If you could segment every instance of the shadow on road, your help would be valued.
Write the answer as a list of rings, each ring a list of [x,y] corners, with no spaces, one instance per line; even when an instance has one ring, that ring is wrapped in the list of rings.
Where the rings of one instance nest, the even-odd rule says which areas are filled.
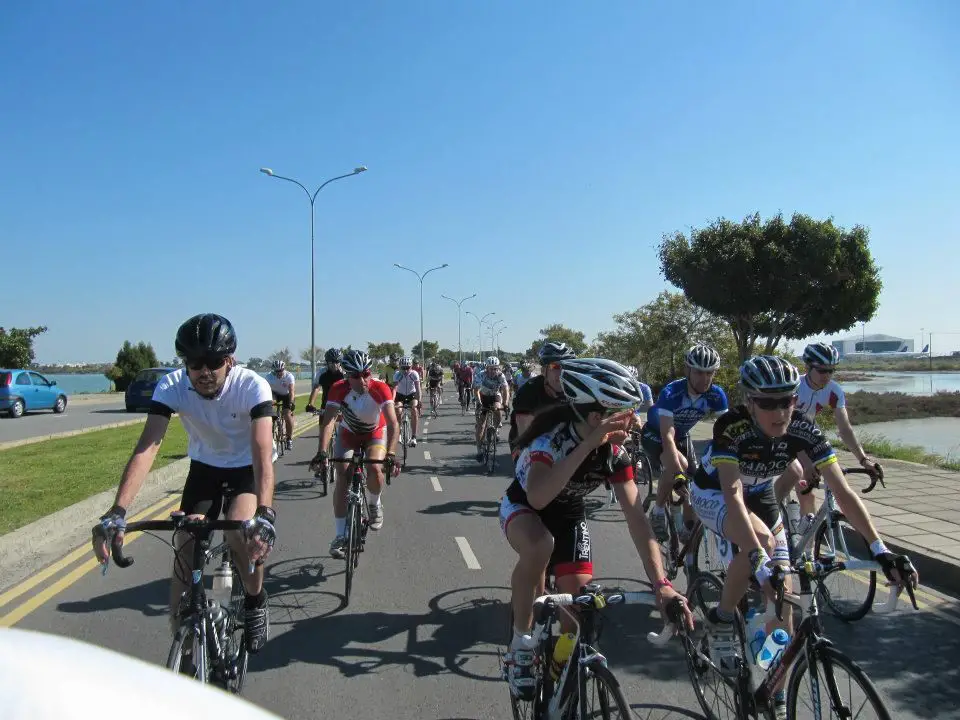
[[[682,718],[693,720],[702,720],[703,716],[698,713],[681,708],[661,704],[649,703],[631,703],[630,706],[636,720],[678,720]]]
[[[432,515],[453,514],[457,514],[469,516],[495,517],[498,515],[499,503],[494,501],[468,500],[466,501],[453,501],[434,505],[418,510],[419,513]]]
[[[169,602],[169,578],[159,578],[145,584],[115,591],[85,600],[58,603],[57,608],[60,612],[77,614],[126,609],[138,611],[149,617],[155,617],[167,614]]]
[[[91,413],[98,414],[121,414],[134,416],[141,415],[146,413],[146,409],[133,411],[128,411],[124,408],[110,408],[106,409],[92,410]]]

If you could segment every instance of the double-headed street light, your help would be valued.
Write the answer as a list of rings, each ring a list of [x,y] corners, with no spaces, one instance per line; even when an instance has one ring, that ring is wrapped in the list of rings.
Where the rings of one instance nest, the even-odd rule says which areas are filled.
[[[335,181],[354,176],[367,171],[367,167],[362,165],[355,168],[352,172],[331,178],[323,182],[312,195],[303,184],[295,179],[276,174],[272,169],[265,167],[260,168],[260,172],[268,176],[294,183],[304,191],[310,203],[311,261],[310,269],[311,281],[311,339],[310,343],[311,365],[311,382],[316,375],[315,307],[315,223],[314,213],[316,197],[325,186]]]
[[[430,272],[448,267],[448,263],[429,269],[421,274],[416,271],[394,262],[394,266],[400,269],[408,271],[414,274],[418,279],[420,283],[420,308],[421,350],[420,354],[421,366],[425,368],[425,360],[424,356],[425,352],[424,341],[423,316],[423,280]]]
[[[478,361],[482,360],[482,354],[483,350],[482,341],[482,327],[486,319],[492,315],[497,314],[494,312],[489,312],[481,318],[470,311],[464,311],[469,315],[473,316],[478,322]]]
[[[441,297],[455,303],[458,308],[458,351],[459,361],[462,365],[463,355],[461,341],[461,307],[463,302],[476,297],[476,292],[473,295],[457,300],[442,294]]]

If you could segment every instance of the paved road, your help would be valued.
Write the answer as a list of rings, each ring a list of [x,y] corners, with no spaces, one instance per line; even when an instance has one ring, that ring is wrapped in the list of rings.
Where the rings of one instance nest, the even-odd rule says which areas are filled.
[[[67,410],[62,414],[58,415],[46,410],[29,413],[18,419],[12,419],[6,416],[0,417],[0,443],[50,435],[57,433],[89,428],[137,419],[146,417],[143,413],[127,413],[122,397],[118,400],[113,396],[103,399],[86,397],[76,402],[68,402]],[[298,381],[297,392],[309,392],[310,384],[308,380]]]
[[[308,431],[279,463],[277,504],[280,538],[267,574],[272,611],[272,639],[262,653],[251,660],[245,695],[248,699],[288,718],[343,717],[465,720],[510,717],[507,689],[499,678],[497,653],[507,634],[509,579],[514,557],[498,530],[497,503],[508,479],[479,476],[467,435],[469,422],[449,403],[425,433],[427,441],[411,451],[411,464],[384,494],[385,527],[373,534],[356,576],[351,606],[342,607],[343,563],[326,556],[332,532],[331,505],[307,484],[306,463],[315,450],[315,430]],[[160,543],[140,537],[129,548],[138,561],[127,571],[113,567],[106,578],[89,571],[18,622],[18,626],[82,638],[159,664],[165,660],[169,640],[165,610],[169,551]],[[960,680],[956,666],[943,660],[960,656],[960,625],[941,615],[900,611],[893,617],[872,616],[850,627],[828,623],[828,635],[856,658],[875,679],[896,718],[960,717]],[[652,720],[701,717],[677,644],[655,650],[643,637],[660,622],[635,608],[611,608],[601,643],[639,719]],[[641,588],[642,569],[617,512],[595,508],[590,521],[599,576],[631,588]],[[480,567],[470,570],[456,539],[465,538]]]

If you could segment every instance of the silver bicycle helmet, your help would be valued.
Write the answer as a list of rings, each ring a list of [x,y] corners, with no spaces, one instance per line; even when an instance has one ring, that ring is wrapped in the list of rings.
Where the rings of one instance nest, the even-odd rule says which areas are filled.
[[[719,368],[721,362],[719,353],[710,346],[703,344],[699,344],[690,348],[685,357],[685,363],[689,368],[702,371],[713,371]]]
[[[800,376],[796,368],[789,362],[778,356],[755,356],[745,361],[740,368],[740,383],[748,395],[771,397],[782,397],[795,394],[800,384]]]
[[[560,382],[566,399],[573,405],[600,405],[607,408],[624,409],[635,407],[643,403],[643,395],[639,382],[633,378],[625,367],[611,360],[596,358],[581,358],[563,362],[560,378]]]
[[[840,360],[839,352],[837,348],[822,342],[808,344],[804,350],[802,356],[803,361],[808,365],[825,366],[831,367],[839,364]]]
[[[541,347],[538,352],[538,358],[541,365],[545,365],[556,362],[575,359],[577,355],[565,343],[547,340]]]
[[[275,360],[273,363],[272,368],[275,373],[281,372],[285,369],[285,365],[284,361],[280,360]]]
[[[344,356],[341,364],[343,369],[346,373],[361,374],[371,369],[373,362],[366,352],[359,350],[350,350]]]
[[[412,367],[412,359],[408,356],[402,356],[399,361],[399,367],[404,368],[408,368]]]

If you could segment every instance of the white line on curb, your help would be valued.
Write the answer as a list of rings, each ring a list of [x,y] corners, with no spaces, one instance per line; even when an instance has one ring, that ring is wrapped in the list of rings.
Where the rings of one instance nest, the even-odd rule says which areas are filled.
[[[459,548],[468,569],[475,570],[482,569],[466,538],[458,536],[455,540]]]
[[[430,480],[434,490],[438,492],[442,492],[442,488],[437,477],[431,475]]]

